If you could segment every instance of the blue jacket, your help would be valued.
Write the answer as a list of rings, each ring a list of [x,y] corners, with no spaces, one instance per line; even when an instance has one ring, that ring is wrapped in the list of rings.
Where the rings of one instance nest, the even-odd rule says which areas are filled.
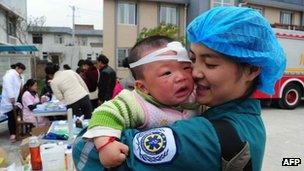
[[[123,132],[121,141],[129,146],[130,150],[127,161],[114,170],[190,170],[221,170],[221,151],[219,141],[215,130],[209,120],[225,120],[232,124],[240,136],[241,140],[249,142],[253,169],[255,171],[261,170],[266,138],[265,129],[260,115],[261,111],[259,100],[247,99],[245,100],[235,100],[209,109],[204,113],[202,117],[197,117],[186,120],[179,121],[168,127],[152,129],[141,133],[135,129],[129,129]],[[84,129],[77,138],[73,150],[73,159],[78,170],[103,170],[98,157],[98,152],[91,141],[85,141],[80,137],[85,131]]]

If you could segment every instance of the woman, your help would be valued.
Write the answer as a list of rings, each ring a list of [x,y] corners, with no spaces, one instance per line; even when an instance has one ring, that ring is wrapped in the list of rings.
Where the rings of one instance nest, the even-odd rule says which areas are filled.
[[[34,124],[36,123],[36,119],[33,114],[32,111],[38,106],[36,105],[40,103],[40,100],[37,91],[38,91],[37,82],[37,81],[33,79],[29,79],[24,85],[23,88],[21,95],[22,93],[22,100],[23,110],[22,108],[23,116],[23,120],[26,122],[30,122]],[[45,117],[37,117],[38,125],[39,126],[45,126],[49,124],[49,120]]]
[[[98,89],[97,85],[99,78],[99,70],[96,68],[91,60],[88,59],[84,61],[83,68],[84,72],[83,74],[83,78],[87,86],[90,93],[89,97],[93,108],[94,109],[98,107]]]
[[[58,100],[63,101],[67,104],[67,108],[72,108],[74,114],[78,116],[84,115],[85,118],[88,119],[91,117],[92,108],[89,97],[89,91],[86,85],[81,77],[75,72],[71,70],[67,70],[59,71],[59,66],[57,65],[48,65],[45,70],[46,74],[52,79],[50,84],[52,89],[53,93]]]
[[[8,116],[8,125],[10,136],[10,141],[15,143],[16,139],[16,125],[14,116],[13,112],[13,108],[16,103],[22,87],[23,81],[21,74],[23,73],[26,68],[24,64],[21,63],[17,63],[12,65],[10,71],[9,69],[3,77],[3,82],[2,86],[3,86],[2,92],[1,109],[1,115],[2,113]]]
[[[188,38],[191,44],[190,51],[190,57],[193,62],[193,77],[196,84],[197,102],[210,107],[203,113],[202,117],[198,117],[187,120],[179,121],[168,127],[154,129],[143,132],[132,130],[125,131],[121,139],[123,143],[128,144],[130,151],[128,156],[122,156],[122,161],[116,161],[115,165],[100,166],[96,149],[91,142],[79,141],[78,137],[72,153],[78,170],[84,170],[90,168],[102,169],[121,165],[114,170],[252,170],[256,171],[261,170],[266,138],[265,130],[261,116],[260,101],[250,98],[251,94],[257,89],[269,94],[274,94],[274,84],[283,74],[286,63],[284,53],[275,36],[268,22],[257,12],[251,8],[231,7],[218,7],[210,10],[194,19],[187,28]],[[238,153],[232,155],[225,153],[231,149],[224,148],[227,144],[234,148],[232,136],[236,137],[246,145]],[[225,134],[229,134],[228,139],[224,144],[221,137]],[[108,145],[114,143],[109,141],[103,149],[107,150]],[[82,160],[85,155],[89,160]],[[225,128],[219,131],[218,127]],[[230,134],[233,130],[236,134]],[[123,157],[127,157],[125,163]]]

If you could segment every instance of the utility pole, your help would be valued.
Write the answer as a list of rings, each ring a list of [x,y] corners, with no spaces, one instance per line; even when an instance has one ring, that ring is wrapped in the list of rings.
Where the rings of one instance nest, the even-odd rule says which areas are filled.
[[[75,56],[74,52],[75,54],[75,6],[70,6],[72,10],[72,44],[71,44],[73,47],[73,55],[71,57],[71,62],[70,66],[74,67],[73,66],[73,59]]]
[[[73,26],[72,33],[72,42],[73,40],[72,44],[74,47],[75,43],[75,6],[71,6],[72,10],[72,28]]]

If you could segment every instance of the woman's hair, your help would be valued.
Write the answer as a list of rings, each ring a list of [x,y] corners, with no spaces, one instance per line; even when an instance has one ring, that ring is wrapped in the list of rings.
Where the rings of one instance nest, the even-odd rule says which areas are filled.
[[[78,62],[77,66],[79,67],[83,65],[84,64],[84,60],[82,59],[81,58]]]
[[[49,63],[46,65],[45,72],[47,74],[52,75],[56,74],[54,73],[57,72],[59,69],[60,68],[59,65],[51,63]]]
[[[10,67],[11,69],[15,69],[16,67],[15,63],[14,65],[13,63]]]
[[[31,79],[27,80],[27,81],[23,86],[21,93],[21,98],[22,96],[23,95],[25,91],[29,91],[30,87],[34,85],[34,84],[38,82],[34,79]]]
[[[86,59],[83,64],[86,65],[88,65],[90,67],[94,66],[93,62],[89,59]]]
[[[70,70],[71,68],[68,64],[64,64],[63,67],[65,70]]]
[[[108,65],[109,61],[109,60],[105,55],[101,54],[97,57],[97,61],[103,63],[104,65]]]
[[[19,62],[14,64],[13,63],[10,67],[13,69],[16,69],[17,67],[23,70],[27,69],[26,68],[25,65]]]
[[[250,86],[246,91],[244,95],[241,97],[245,99],[250,97],[254,92],[256,90],[260,80],[258,75],[252,82]],[[248,69],[252,71],[257,70],[260,68],[255,66],[254,66],[247,63],[241,63],[237,61],[235,61],[237,65],[237,67],[239,71],[238,73],[240,74],[239,77],[240,78],[245,70]]]
[[[136,43],[132,48],[130,52],[129,56],[126,60],[128,63],[129,64],[137,61],[142,58],[144,53],[151,50],[158,49],[164,47],[170,42],[174,41],[173,39],[166,36],[156,35],[155,36],[151,36],[144,39]],[[143,79],[143,66],[138,66],[134,68],[130,68],[132,74],[135,79]]]

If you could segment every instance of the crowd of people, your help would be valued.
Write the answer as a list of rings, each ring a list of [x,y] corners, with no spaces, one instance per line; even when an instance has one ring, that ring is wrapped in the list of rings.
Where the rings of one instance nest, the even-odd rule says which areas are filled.
[[[10,135],[10,142],[16,142],[16,123],[14,110],[22,110],[24,121],[35,124],[38,123],[39,126],[50,124],[50,120],[56,119],[56,117],[38,117],[38,122],[32,113],[38,104],[51,100],[54,98],[65,103],[68,108],[72,108],[74,115],[79,116],[84,115],[84,119],[90,119],[93,110],[99,106],[103,102],[111,99],[116,92],[115,90],[115,86],[117,82],[116,73],[108,64],[109,60],[105,55],[100,55],[95,62],[89,59],[79,61],[79,69],[77,69],[77,73],[71,69],[69,65],[65,64],[61,70],[59,65],[49,62],[45,65],[45,82],[39,95],[38,90],[37,80],[33,79],[24,80],[22,73],[23,73],[26,68],[24,64],[20,63],[13,64],[3,77],[1,108],[1,114],[5,114],[8,118],[8,124]],[[60,116],[59,119],[63,119]]]
[[[57,64],[48,63],[45,69],[46,77],[42,95],[49,100],[54,96],[59,100],[65,102],[68,108],[72,108],[75,115],[84,115],[86,119],[90,119],[88,128],[83,129],[77,137],[73,146],[73,159],[77,170],[105,170],[109,168],[116,170],[251,170],[257,171],[261,170],[265,147],[266,137],[265,129],[261,114],[260,102],[251,97],[255,90],[260,90],[268,94],[274,94],[274,84],[283,74],[286,64],[286,59],[282,48],[279,44],[268,22],[254,9],[239,7],[216,7],[196,17],[187,27],[187,37],[190,44],[188,52],[182,44],[168,37],[156,35],[148,37],[136,43],[131,50],[128,58],[124,61],[124,65],[130,69],[132,76],[128,76],[128,84],[123,91],[115,72],[108,64],[109,60],[106,56],[100,55],[95,62],[88,59],[79,61],[76,73],[67,64],[62,71]],[[12,142],[15,137],[14,121],[11,115],[20,93],[23,107],[24,119],[33,120],[31,112],[37,104],[43,102],[37,94],[37,83],[34,79],[30,79],[23,85],[22,74],[25,69],[23,64],[17,63],[3,76],[3,86],[1,106],[8,119],[9,130]],[[44,124],[48,122],[47,118],[40,118],[40,123]]]

